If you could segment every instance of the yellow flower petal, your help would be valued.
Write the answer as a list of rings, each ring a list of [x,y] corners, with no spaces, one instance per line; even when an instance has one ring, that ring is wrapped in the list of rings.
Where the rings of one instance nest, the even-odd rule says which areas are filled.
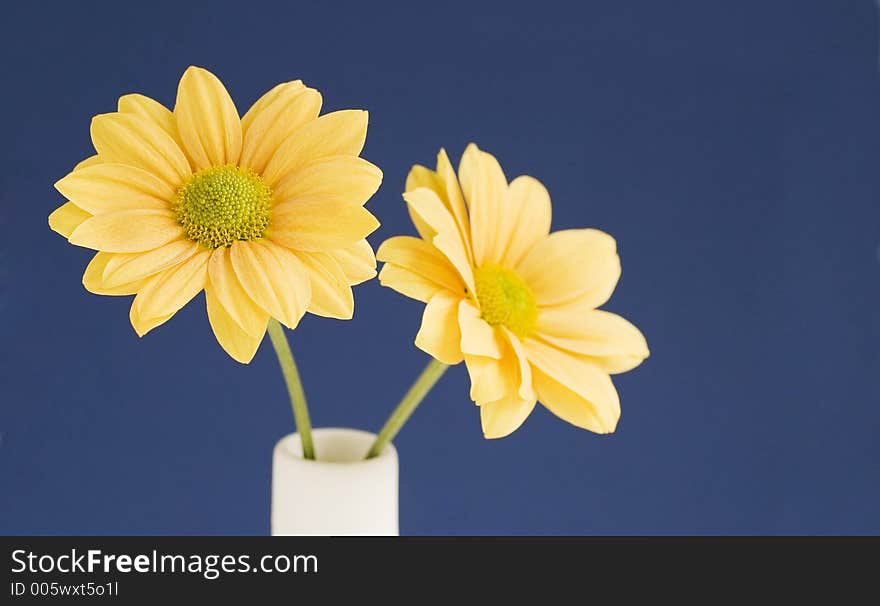
[[[229,249],[224,246],[214,250],[208,263],[209,289],[226,312],[244,332],[253,337],[262,337],[266,330],[269,314],[257,305],[247,293],[236,276],[232,263]]]
[[[138,94],[128,94],[119,98],[118,103],[118,112],[135,114],[151,120],[170,135],[174,140],[180,143],[175,120],[172,112],[162,104],[148,97]]]
[[[129,319],[132,326],[139,337],[142,337],[152,330],[168,321],[175,314],[167,314],[159,317],[151,318],[141,318],[138,312],[137,307],[134,301],[130,307]]]
[[[466,294],[465,285],[460,275],[446,257],[430,243],[418,238],[407,236],[395,236],[383,242],[377,253],[378,260],[400,267],[418,275],[437,286],[434,290],[442,288],[462,297]],[[392,284],[387,285],[394,288]]]
[[[470,300],[462,299],[458,309],[458,322],[461,334],[460,350],[465,354],[488,357],[498,359],[502,357],[503,337],[497,333],[495,329],[483,320],[479,311]]]
[[[540,338],[561,349],[592,357],[594,363],[610,374],[614,374],[632,369],[649,356],[648,346],[644,337],[637,327],[618,315],[600,310],[573,309],[564,306],[556,308],[548,308],[541,311],[538,318],[536,332]]]
[[[442,253],[446,256],[459,273],[470,292],[475,292],[473,274],[464,243],[453,218],[449,211],[443,204],[435,192],[424,188],[420,188],[413,191],[405,193],[403,197],[417,215],[437,233],[432,239],[432,244]]]
[[[498,228],[502,213],[502,201],[507,188],[507,180],[497,160],[490,154],[480,151],[475,144],[470,144],[466,149],[460,162],[459,177],[464,195],[468,203],[474,263],[478,266],[488,263],[499,263],[503,254],[503,244],[498,233]]]
[[[350,246],[361,240],[378,228],[380,224],[371,213],[360,205],[336,201],[314,200],[300,199],[275,206],[272,210],[272,214],[269,226],[266,232],[266,238],[292,249],[303,251],[327,252]]]
[[[501,358],[496,359],[480,356],[465,355],[464,359],[471,381],[470,398],[479,405],[491,402],[517,394],[521,381],[517,358],[507,344]]]
[[[584,356],[584,359],[589,361],[597,367],[607,374],[612,375],[624,373],[634,369],[644,362],[645,358],[638,356],[611,355],[609,356]]]
[[[283,90],[253,118],[243,136],[243,145],[240,163],[259,173],[264,171],[268,162],[287,138],[310,122],[316,119],[321,109],[322,99],[319,91],[309,88],[296,89],[288,88]]]
[[[473,261],[470,239],[470,230],[467,210],[455,172],[445,151],[442,147],[437,157],[437,172],[418,165],[413,166],[406,180],[406,192],[423,187],[433,190],[452,216],[460,234],[469,263]],[[410,215],[421,237],[429,241],[436,235],[436,231],[429,226],[416,214],[410,209]]]
[[[289,328],[294,329],[306,310],[312,296],[309,276],[304,265],[294,253],[265,240],[248,242],[236,241],[230,248],[231,261],[237,278],[250,298],[270,315]]]
[[[107,265],[116,255],[112,253],[98,252],[87,266],[83,276],[82,282],[87,291],[92,293],[101,295],[118,296],[136,294],[144,284],[146,280],[139,280],[129,283],[113,287],[109,287],[105,284],[103,276]]]
[[[104,269],[103,282],[105,287],[112,288],[144,279],[161,271],[185,261],[199,250],[199,245],[187,239],[179,239],[149,251],[138,253],[132,253],[114,254]]]
[[[441,199],[449,210],[453,217],[459,229],[468,259],[473,263],[474,259],[471,240],[471,231],[469,215],[455,171],[444,149],[441,148],[437,158],[437,173],[443,184]]]
[[[532,385],[531,369],[517,338],[504,328],[499,331],[502,337],[499,341],[502,355],[497,359],[481,356],[465,355],[464,359],[471,379],[471,398],[479,405],[515,396],[525,399],[535,399],[535,394]]]
[[[256,337],[244,331],[230,315],[219,301],[213,288],[209,286],[206,290],[206,303],[208,319],[217,340],[223,349],[235,360],[243,364],[249,363],[253,358],[262,340],[264,332]]]
[[[192,160],[196,170],[227,164],[238,164],[242,146],[242,126],[234,103],[220,80],[206,69],[190,66],[180,79],[174,113],[179,134],[188,156]]]
[[[505,267],[516,267],[523,258],[531,249],[548,236],[551,223],[551,201],[546,188],[537,180],[527,176],[520,176],[513,180],[507,190],[503,199],[503,212],[499,218],[497,235],[502,253],[500,261]]]
[[[463,358],[460,343],[461,337],[458,324],[458,309],[460,298],[445,292],[438,292],[428,302],[425,308],[420,329],[417,334],[415,341],[416,346],[441,362],[448,364],[458,364]]]
[[[348,247],[331,251],[327,253],[338,263],[350,285],[360,284],[376,276],[376,258],[372,248],[365,238]]]
[[[70,236],[77,227],[92,216],[87,212],[72,202],[67,202],[49,215],[48,222],[51,229],[66,238]]]
[[[94,166],[102,163],[100,156],[96,154],[85,159],[81,161],[76,165],[74,166],[73,171],[90,166]]]
[[[598,307],[606,302],[611,295],[619,278],[621,269],[614,239],[603,232],[593,229],[579,229],[554,232],[534,247],[515,269],[532,290],[539,306],[550,306],[570,303],[592,308]]]
[[[508,329],[502,326],[502,331],[514,354],[519,371],[520,382],[518,388],[518,397],[528,400],[536,399],[536,394],[534,388],[531,366],[525,348],[519,338]]]
[[[354,156],[332,156],[316,160],[289,175],[273,189],[273,197],[279,205],[298,200],[323,201],[330,203],[343,203],[353,205],[362,205],[376,192],[382,181],[382,170],[364,159]]]
[[[134,301],[135,313],[138,318],[145,322],[172,315],[184,306],[204,288],[207,282],[207,264],[211,251],[203,250],[183,262],[149,278],[139,291]],[[140,329],[133,323],[135,330]],[[146,333],[138,332],[141,336]]]
[[[242,129],[243,133],[246,133],[252,123],[260,113],[274,101],[279,95],[286,94],[288,95],[306,88],[300,79],[288,82],[280,83],[262,95],[249,109],[241,119]]]
[[[343,110],[326,114],[307,124],[288,137],[278,147],[267,164],[262,176],[272,188],[287,177],[291,172],[295,172],[317,159],[338,156],[358,156],[362,150],[366,137],[368,118],[368,112],[361,110]]]
[[[136,167],[119,164],[102,163],[71,172],[55,184],[56,189],[83,209],[92,214],[99,214],[121,210],[146,209],[169,210],[175,194],[174,190],[163,180],[148,172]]]
[[[340,319],[351,319],[353,315],[354,304],[352,291],[344,273],[336,261],[328,254],[302,252],[297,255],[307,268],[311,283],[311,301],[308,307],[309,312],[316,315]]]
[[[600,434],[612,433],[616,428],[617,421],[619,417],[619,409],[616,417],[605,411],[600,412],[593,403],[544,373],[540,370],[534,369],[534,382],[539,401],[555,415],[561,419],[578,427]]]
[[[483,404],[480,408],[481,422],[484,435],[487,439],[492,439],[505,437],[520,427],[533,410],[536,403],[535,399],[525,400],[513,395],[497,401]]]
[[[379,273],[379,281],[381,285],[391,288],[403,295],[427,303],[432,297],[443,289],[440,285],[421,275],[391,264],[387,262]]]
[[[427,188],[439,194],[444,191],[445,185],[443,178],[436,172],[422,165],[413,165],[406,178],[405,185],[405,191],[412,191],[419,188]]]
[[[161,210],[122,210],[94,216],[81,223],[69,236],[69,241],[73,244],[101,251],[123,253],[148,251],[183,237],[183,230],[177,222],[173,212]]]
[[[124,164],[143,169],[166,181],[171,187],[176,189],[192,174],[186,156],[172,137],[152,121],[139,115],[127,113],[111,113],[96,116],[91,122],[91,135],[93,143],[103,162]]]
[[[527,339],[523,344],[527,355],[533,367],[533,381],[540,402],[552,412],[564,420],[579,427],[599,433],[609,433],[614,431],[620,415],[619,397],[610,377],[591,362],[565,352],[535,339]]]
[[[405,191],[409,192],[419,188],[426,188],[438,193],[443,191],[444,185],[440,176],[432,170],[420,165],[414,165],[411,169],[406,179]],[[436,235],[436,231],[434,230],[426,223],[412,210],[411,206],[407,205],[408,214],[420,237],[428,242]]]

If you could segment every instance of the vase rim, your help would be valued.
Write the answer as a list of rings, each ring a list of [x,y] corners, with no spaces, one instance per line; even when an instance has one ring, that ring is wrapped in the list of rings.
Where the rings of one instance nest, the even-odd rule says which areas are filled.
[[[299,432],[294,432],[283,436],[277,443],[275,449],[276,453],[297,464],[313,466],[342,467],[382,465],[389,459],[397,459],[397,452],[393,444],[389,443],[379,455],[370,459],[363,459],[376,438],[376,434],[360,429],[341,427],[322,427],[311,430],[317,456],[316,460],[303,459]]]

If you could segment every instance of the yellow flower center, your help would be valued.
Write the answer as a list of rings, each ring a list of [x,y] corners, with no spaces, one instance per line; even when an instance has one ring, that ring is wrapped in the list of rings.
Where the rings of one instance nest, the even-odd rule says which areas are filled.
[[[514,271],[495,265],[489,265],[475,269],[474,274],[476,296],[481,312],[481,317],[489,324],[495,326],[500,325],[506,327],[517,336],[524,337],[534,329],[537,319],[537,307],[534,296],[524,281]]]
[[[178,190],[174,208],[178,220],[191,240],[196,241],[209,248],[217,248],[230,245],[237,240],[252,240],[264,236],[269,223],[271,191],[258,174],[248,169],[232,165],[224,165],[205,169],[197,173]]]

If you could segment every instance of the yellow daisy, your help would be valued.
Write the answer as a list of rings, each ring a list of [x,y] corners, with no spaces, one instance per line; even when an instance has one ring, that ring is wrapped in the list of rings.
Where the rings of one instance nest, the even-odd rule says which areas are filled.
[[[404,196],[419,237],[398,236],[383,242],[376,257],[385,263],[379,275],[380,282],[407,296],[427,303],[415,345],[446,365],[465,362],[471,381],[470,396],[480,408],[483,431],[487,439],[507,436],[522,424],[538,401],[564,421],[598,433],[614,432],[620,415],[619,397],[609,375],[633,369],[650,354],[640,330],[618,315],[596,309],[609,299],[622,272],[613,237],[594,229],[563,230],[550,234],[551,202],[545,187],[532,177],[520,176],[509,183],[495,158],[472,144],[464,151],[457,176],[444,150],[439,151],[436,171],[415,165],[408,176]]]
[[[241,118],[224,85],[211,72],[192,66],[181,76],[174,111],[140,94],[121,96],[116,112],[96,116],[91,122],[91,138],[97,154],[83,161],[54,186],[70,201],[49,215],[49,226],[74,244],[98,251],[84,272],[83,283],[88,291],[104,295],[136,295],[129,312],[132,325],[140,337],[163,323],[204,289],[208,317],[219,344],[236,360],[245,364],[252,359],[272,318],[293,329],[306,311],[322,316],[346,319],[353,317],[352,286],[375,276],[375,256],[365,238],[380,224],[363,206],[378,188],[383,175],[378,167],[358,157],[366,140],[367,111],[347,110],[320,115],[322,94],[298,81],[279,84],[260,98]]]

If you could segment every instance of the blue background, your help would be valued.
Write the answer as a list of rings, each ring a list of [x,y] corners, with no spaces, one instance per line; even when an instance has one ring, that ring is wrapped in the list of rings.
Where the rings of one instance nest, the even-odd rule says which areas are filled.
[[[178,78],[189,63],[209,67],[227,84],[241,111],[276,82],[300,77],[323,92],[326,110],[364,106],[372,115],[365,156],[385,170],[384,184],[369,206],[383,223],[370,242],[412,231],[400,195],[409,165],[430,162],[441,145],[457,159],[470,140],[497,155],[510,177],[527,172],[545,182],[554,200],[554,229],[595,226],[617,237],[625,271],[608,308],[634,321],[647,335],[653,356],[638,370],[616,378],[624,412],[616,435],[597,436],[566,425],[541,408],[510,439],[484,441],[462,366],[448,372],[396,441],[401,457],[401,530],[406,534],[491,533],[880,533],[880,103],[875,6],[870,1],[617,1],[556,3],[334,3],[15,3],[5,6],[1,33],[3,138],[0,189],[2,216],[2,403],[0,407],[0,533],[267,533],[271,448],[293,425],[283,383],[268,342],[246,368],[228,359],[211,336],[201,296],[161,328],[140,341],[129,326],[127,299],[91,296],[79,284],[89,251],[72,247],[47,228],[46,216],[63,201],[51,185],[90,152],[89,117],[114,109],[118,95],[140,91],[171,105]],[[412,343],[423,306],[371,282],[357,288],[353,323],[308,317],[292,336],[317,425],[376,429],[427,359]]]

